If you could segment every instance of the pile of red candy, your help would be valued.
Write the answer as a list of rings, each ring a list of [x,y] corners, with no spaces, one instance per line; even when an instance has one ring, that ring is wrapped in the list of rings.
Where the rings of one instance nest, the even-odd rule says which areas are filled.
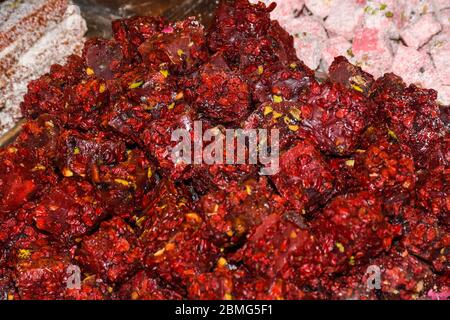
[[[448,109],[436,104],[436,91],[405,85],[401,78],[389,73],[377,80],[343,58],[337,58],[329,69],[329,79],[318,83],[313,72],[296,57],[292,37],[268,17],[274,6],[250,5],[246,0],[222,1],[208,31],[193,18],[172,24],[160,18],[140,17],[113,22],[114,40],[92,39],[86,42],[82,57],[71,56],[65,66],[53,65],[50,72],[31,83],[21,108],[27,122],[16,142],[0,150],[0,299],[428,299],[448,295],[450,289],[449,158]],[[216,165],[174,163],[171,158],[171,132],[182,127],[190,131],[198,119],[208,128],[276,128],[280,130],[280,171],[274,176],[259,176],[259,165]],[[368,266],[377,266],[381,272],[381,286],[369,286]],[[78,267],[81,272],[81,287],[67,286]]]

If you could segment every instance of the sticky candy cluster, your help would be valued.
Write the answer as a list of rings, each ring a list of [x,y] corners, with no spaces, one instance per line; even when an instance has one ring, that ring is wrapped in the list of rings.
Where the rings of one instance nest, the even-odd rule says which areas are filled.
[[[82,57],[71,56],[65,66],[53,65],[49,73],[30,83],[21,109],[28,120],[15,143],[0,149],[0,299],[426,299],[449,291],[449,161],[448,110],[436,104],[436,91],[403,84],[402,79],[390,73],[376,80],[341,56],[332,63],[327,81],[317,82],[312,71],[296,57],[292,37],[268,16],[274,7],[237,0],[220,2],[212,24],[207,30],[193,18],[171,24],[161,18],[137,17],[113,22],[114,39],[90,39],[85,45]],[[204,128],[263,128],[280,130],[280,171],[273,176],[260,176],[260,164],[190,164],[171,161],[172,132],[179,128],[193,131],[194,121],[202,121]],[[382,271],[380,289],[368,287],[367,267],[375,265]],[[80,270],[80,287],[71,286],[74,275],[67,270]]]

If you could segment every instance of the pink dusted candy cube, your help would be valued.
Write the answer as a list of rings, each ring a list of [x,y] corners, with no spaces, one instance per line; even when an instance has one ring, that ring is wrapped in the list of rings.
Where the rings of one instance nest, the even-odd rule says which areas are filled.
[[[339,1],[337,0],[305,0],[305,5],[312,14],[319,17],[324,18],[328,16],[330,12],[332,6],[334,2]]]
[[[354,0],[348,0],[344,1],[335,1],[331,7],[330,12],[325,22],[325,28],[333,35],[340,35],[350,41],[353,37],[354,31],[361,22],[364,12],[364,6],[356,1]]]
[[[432,0],[401,0],[405,2],[405,7],[404,11],[402,15],[403,25],[402,27],[405,27],[409,25],[413,24],[417,21],[424,15],[435,12],[435,7]]]
[[[431,55],[434,65],[439,76],[439,80],[442,85],[450,86],[450,31],[442,32],[435,36],[430,41],[424,49]]]
[[[372,74],[376,78],[380,77],[389,70],[392,64],[392,60],[393,58],[391,45],[387,35],[380,30],[375,28],[361,28],[355,32],[353,41],[352,50],[354,57],[352,57],[351,61],[362,68],[365,71]]]
[[[426,52],[417,50],[411,47],[407,47],[402,45],[399,45],[397,52],[392,65],[392,72],[396,74],[401,75],[404,81],[409,84],[415,84],[425,88],[436,87],[438,84],[436,80],[438,76],[430,57]]]
[[[327,40],[324,47],[322,51],[321,60],[321,65],[320,63],[321,70],[326,72],[336,56],[344,56],[350,60],[352,54],[351,51],[352,44],[343,37],[341,36],[337,36]]]
[[[450,105],[450,35],[450,30],[445,30],[433,37],[424,49],[424,51],[431,55],[437,74],[436,84],[430,87],[438,91],[438,102],[444,105]]]
[[[294,46],[298,56],[306,65],[312,69],[316,69],[319,65],[322,51],[327,35],[321,19],[313,16],[303,16],[292,20],[284,26],[287,31],[294,36]]]
[[[409,46],[415,48],[419,48],[430,40],[432,36],[439,32],[442,28],[439,22],[433,14],[425,14],[419,18],[416,22],[408,26],[401,31],[400,34],[405,43]]]
[[[442,26],[446,31],[450,31],[450,8],[448,8],[442,10],[437,13],[437,18],[440,23]],[[450,4],[450,1],[448,1],[449,2]]]
[[[436,89],[438,92],[438,97],[437,99],[438,103],[439,103],[443,105],[448,106],[450,105],[450,85],[441,85],[436,88]]]
[[[450,106],[450,86],[448,85],[440,85],[435,89],[438,93],[437,102],[442,105],[446,106]]]
[[[399,1],[397,0],[371,0],[373,1],[368,1],[364,9],[364,13],[361,26],[364,28],[375,28],[383,30],[391,39],[399,39],[399,29],[403,26],[402,21],[402,14],[405,10],[405,4],[404,0]]]

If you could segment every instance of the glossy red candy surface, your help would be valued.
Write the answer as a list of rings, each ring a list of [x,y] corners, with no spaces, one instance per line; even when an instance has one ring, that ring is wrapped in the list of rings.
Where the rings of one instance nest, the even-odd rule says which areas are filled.
[[[404,84],[401,78],[389,73],[377,79],[340,57],[331,65],[329,79],[315,80],[313,71],[296,57],[292,37],[268,16],[275,7],[243,0],[221,1],[209,29],[192,18],[174,23],[161,18],[141,17],[113,21],[113,39],[88,39],[81,57],[71,56],[65,65],[53,65],[49,73],[31,82],[21,107],[27,122],[15,143],[0,149],[0,299],[419,299],[430,299],[449,290],[450,255],[449,219],[450,205],[448,107],[437,105],[435,91]],[[171,152],[176,144],[171,135],[181,128],[193,139],[196,120],[219,135],[230,129],[279,129],[280,140],[279,171],[265,177],[259,173],[268,164],[192,163],[172,161]],[[367,270],[375,268],[381,272],[381,288],[369,287]],[[73,274],[79,281],[79,286],[73,286]]]

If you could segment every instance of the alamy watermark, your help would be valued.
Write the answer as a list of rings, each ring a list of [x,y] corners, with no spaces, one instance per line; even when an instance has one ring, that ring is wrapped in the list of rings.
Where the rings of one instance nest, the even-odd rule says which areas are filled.
[[[68,289],[74,289],[78,290],[81,289],[81,270],[79,266],[75,265],[69,265],[66,271],[67,278],[66,283],[67,290]]]
[[[367,275],[366,286],[368,290],[373,290],[375,289],[380,290],[381,288],[381,270],[379,266],[375,265],[370,265],[366,270],[365,275]]]
[[[171,140],[179,143],[172,149],[171,158],[174,163],[197,164],[227,164],[231,165],[250,164],[261,164],[260,175],[275,175],[279,170],[279,129],[220,129],[217,127],[203,131],[203,125],[201,121],[195,121],[193,130],[181,129],[173,130]]]

